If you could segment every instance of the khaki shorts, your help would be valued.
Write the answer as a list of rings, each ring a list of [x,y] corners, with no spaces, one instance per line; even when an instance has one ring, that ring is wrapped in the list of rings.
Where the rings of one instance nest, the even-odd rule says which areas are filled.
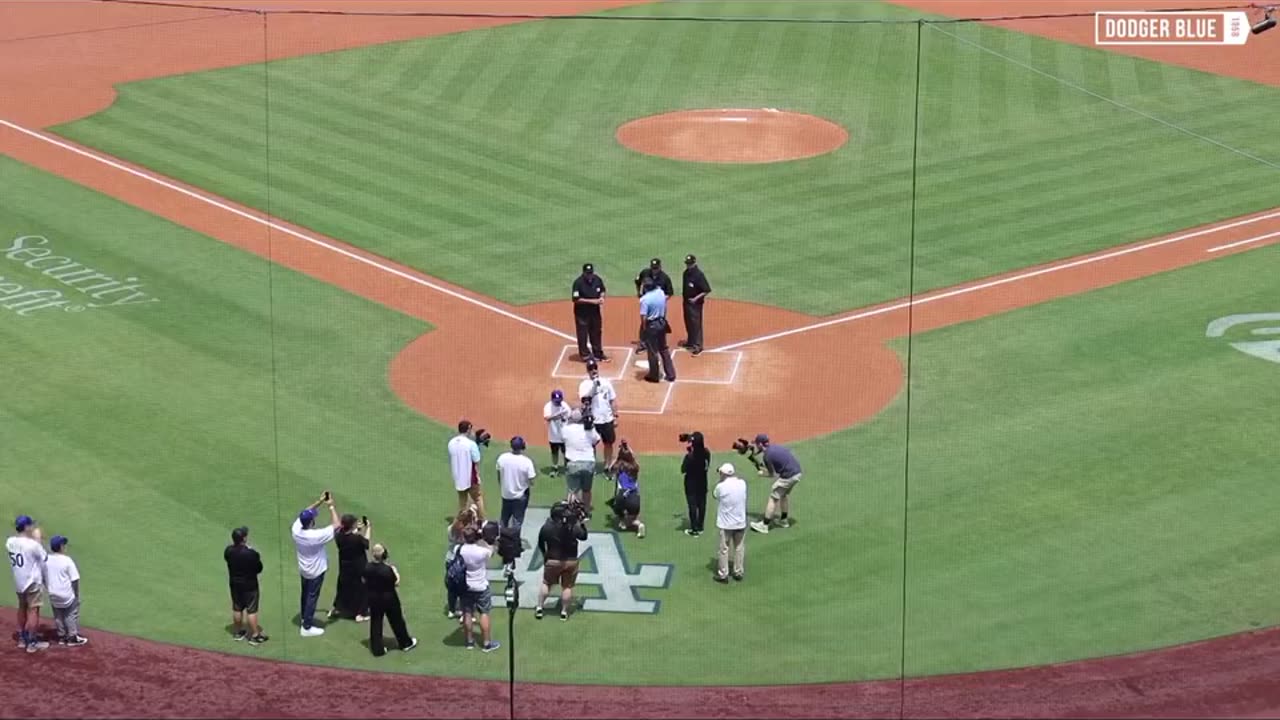
[[[547,586],[558,585],[563,589],[570,589],[575,586],[579,568],[579,561],[575,560],[571,561],[550,560],[545,563],[543,574],[543,581]]]
[[[789,478],[777,478],[771,488],[770,497],[776,501],[780,501],[789,495],[793,488],[801,480],[801,475],[797,474]]]
[[[40,608],[42,605],[42,587],[38,582],[22,593],[17,593],[18,602],[19,608]]]

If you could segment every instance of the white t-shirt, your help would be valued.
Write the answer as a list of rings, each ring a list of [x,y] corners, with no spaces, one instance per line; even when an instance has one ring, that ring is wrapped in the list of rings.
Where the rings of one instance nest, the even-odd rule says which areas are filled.
[[[479,485],[480,481],[478,470],[478,464],[481,460],[481,454],[478,444],[467,435],[457,435],[448,442],[448,452],[451,471],[456,490],[460,492],[468,490],[474,485]]]
[[[594,423],[599,424],[606,424],[614,421],[614,415],[611,403],[617,399],[617,395],[612,384],[608,379],[602,378],[595,380],[588,378],[579,383],[579,397],[592,396],[591,412]],[[598,382],[598,388],[594,385]]]
[[[513,500],[522,497],[529,488],[532,481],[537,475],[533,461],[525,455],[512,452],[505,452],[498,457],[496,466],[500,476],[501,494],[504,499]]]
[[[15,535],[7,539],[6,548],[13,575],[16,593],[23,593],[42,584],[46,561],[48,556],[44,548],[38,541],[25,536]]]
[[[487,568],[489,559],[493,553],[492,549],[478,544],[463,544],[460,551],[466,570],[466,578],[468,590],[475,591],[483,591],[489,587],[488,573]]]
[[[309,579],[314,579],[327,571],[327,557],[326,544],[334,539],[335,530],[331,524],[321,528],[302,529],[301,519],[295,519],[292,528],[292,535],[296,546],[299,571],[302,577]]]
[[[717,528],[731,530],[745,529],[747,525],[747,486],[744,480],[736,476],[731,476],[719,482],[714,488],[713,494],[718,502],[717,519]]]
[[[601,441],[599,434],[594,430],[587,431],[581,423],[570,423],[565,426],[563,432],[565,447],[565,457],[567,462],[595,462],[595,445]]]
[[[571,410],[569,405],[563,402],[557,405],[549,400],[544,406],[543,416],[548,426],[548,442],[553,443],[563,443],[562,431]]]
[[[46,562],[47,582],[47,591],[51,604],[57,608],[65,608],[71,606],[75,600],[75,591],[72,583],[80,579],[77,566],[72,558],[62,553],[50,553]]]

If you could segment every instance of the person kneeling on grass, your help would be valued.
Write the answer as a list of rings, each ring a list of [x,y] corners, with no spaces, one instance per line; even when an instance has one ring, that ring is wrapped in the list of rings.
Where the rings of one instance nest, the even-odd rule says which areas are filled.
[[[482,651],[488,653],[500,648],[500,643],[492,640],[490,616],[492,601],[488,576],[488,562],[493,553],[492,547],[482,541],[480,531],[474,528],[469,528],[465,531],[463,547],[459,551],[465,565],[466,575],[466,590],[459,599],[463,615],[463,625],[466,649],[470,650],[476,647],[473,634],[473,623],[478,619],[482,636]]]
[[[249,528],[241,526],[231,532],[232,543],[224,550],[224,559],[227,564],[233,614],[234,638],[238,641],[248,640],[251,645],[257,646],[268,640],[268,636],[263,633],[258,623],[259,593],[259,574],[264,570],[259,553],[248,544]]]
[[[617,484],[615,494],[608,502],[618,521],[618,530],[635,530],[638,538],[645,538],[645,524],[640,521],[641,499],[638,483],[640,468],[630,447],[624,438],[621,442],[617,458],[611,470]]]
[[[372,547],[372,559],[362,571],[364,587],[367,594],[370,614],[370,650],[374,656],[379,657],[385,654],[383,631],[383,618],[390,624],[400,650],[407,652],[417,647],[417,640],[410,635],[406,627],[397,588],[401,579],[397,567],[388,563],[389,553],[384,546],[377,544]]]
[[[74,560],[64,552],[69,539],[57,534],[51,540],[50,547],[51,551],[46,562],[47,582],[47,590],[53,612],[59,645],[73,647],[82,646],[88,643],[88,639],[79,635],[80,590],[79,585],[80,576]]]

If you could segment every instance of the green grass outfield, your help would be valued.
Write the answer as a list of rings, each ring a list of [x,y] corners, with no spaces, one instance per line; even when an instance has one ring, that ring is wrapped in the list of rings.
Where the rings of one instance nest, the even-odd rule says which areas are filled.
[[[1280,249],[1269,248],[914,338],[909,455],[905,395],[868,424],[796,446],[806,468],[793,530],[748,539],[748,582],[723,588],[709,581],[714,540],[676,533],[683,504],[674,458],[644,458],[648,539],[622,539],[629,562],[671,564],[671,587],[640,593],[663,604],[654,617],[580,613],[569,625],[520,617],[521,680],[698,684],[836,681],[897,676],[903,659],[909,675],[1042,663],[1164,645],[1280,622],[1263,582],[1279,569],[1269,509],[1278,493],[1265,470],[1270,416],[1258,389],[1274,386],[1276,366],[1203,337],[1205,323],[1224,314],[1273,310],[1270,276]],[[51,533],[69,534],[85,577],[85,623],[149,638],[312,663],[503,679],[505,658],[464,653],[440,612],[443,518],[453,505],[441,458],[447,431],[404,408],[385,385],[388,360],[426,325],[8,160],[0,160],[0,240],[37,233],[83,264],[144,279],[160,303],[19,318],[0,312],[0,359],[9,370],[0,507],[35,514]],[[510,301],[561,297],[586,239],[599,239],[598,264],[619,281],[657,249],[672,257],[696,249],[723,295],[827,312],[903,293],[911,107],[902,87],[915,27],[891,39],[865,28],[572,22],[532,24],[272,63],[271,201],[274,213]],[[940,34],[927,37],[917,287],[938,285],[1274,205],[1274,169],[1081,94]],[[114,108],[59,132],[239,200],[263,203],[261,68],[241,68],[124,86]],[[348,510],[369,515],[406,575],[402,593],[420,650],[375,661],[359,643],[365,627],[344,623],[305,643],[295,633],[297,581],[286,529],[298,507],[330,486]],[[856,129],[851,146],[824,159],[752,169],[685,165],[629,154],[610,141],[619,121],[664,109],[751,103],[806,108]],[[1260,152],[1272,89],[973,27],[973,37],[1099,88],[1231,145]],[[262,611],[273,642],[254,650],[229,641],[222,547],[230,527],[248,522],[267,563]],[[876,5],[680,4],[631,12],[892,12]],[[0,276],[32,287],[44,279],[0,256]],[[903,626],[904,501],[907,521],[905,648]],[[540,484],[534,502],[548,504],[559,484]],[[752,508],[761,506],[765,484],[755,481]]]

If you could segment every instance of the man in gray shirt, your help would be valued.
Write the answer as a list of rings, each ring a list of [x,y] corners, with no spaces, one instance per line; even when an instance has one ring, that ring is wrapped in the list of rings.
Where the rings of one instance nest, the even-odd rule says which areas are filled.
[[[771,444],[766,434],[758,434],[754,441],[756,448],[762,453],[763,465],[759,473],[775,479],[773,483],[762,521],[751,522],[751,530],[767,534],[774,523],[774,518],[780,509],[780,516],[776,523],[776,527],[785,528],[790,527],[789,512],[789,496],[794,487],[801,479],[802,469],[798,461],[788,447]]]

